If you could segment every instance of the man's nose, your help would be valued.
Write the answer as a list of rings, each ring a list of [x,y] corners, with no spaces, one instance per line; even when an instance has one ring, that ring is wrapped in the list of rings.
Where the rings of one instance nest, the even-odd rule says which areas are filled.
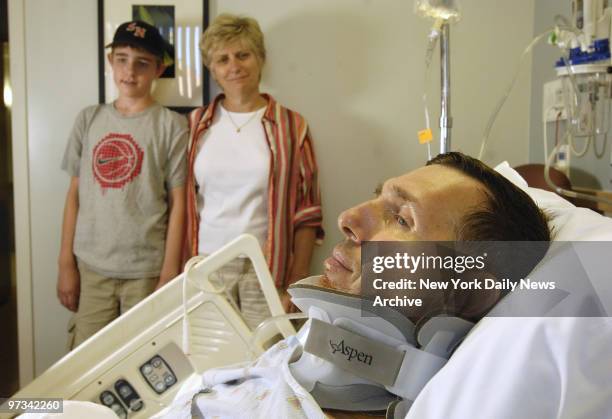
[[[361,244],[362,241],[368,241],[376,227],[378,220],[375,209],[371,202],[367,202],[344,211],[340,215],[338,218],[338,224],[339,228],[347,238],[357,244]]]

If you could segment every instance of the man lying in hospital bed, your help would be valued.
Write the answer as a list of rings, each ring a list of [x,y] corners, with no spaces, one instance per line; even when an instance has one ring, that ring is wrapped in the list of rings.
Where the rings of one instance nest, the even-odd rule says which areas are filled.
[[[385,385],[372,380],[355,378],[301,350],[308,335],[304,331],[275,345],[248,367],[215,369],[207,372],[195,385],[185,385],[164,413],[172,417],[208,416],[231,417],[324,417],[319,406],[342,408],[346,410],[368,410],[367,405],[376,405],[397,394],[415,402],[395,404],[389,411],[396,417],[421,418],[547,418],[608,417],[611,409],[611,372],[612,326],[608,319],[520,319],[489,318],[482,320],[455,352],[451,360],[436,374],[450,353],[442,354],[434,347],[431,356],[412,345],[416,343],[427,350],[427,337],[413,336],[414,326],[408,321],[392,324],[363,321],[365,328],[358,330],[369,339],[402,347],[429,366],[416,380],[399,373],[406,386],[398,381]],[[341,214],[339,224],[346,238],[326,261],[324,276],[307,280],[292,289],[296,304],[324,323],[355,314],[346,312],[351,295],[360,291],[360,248],[363,241],[432,240],[549,240],[544,218],[526,196],[486,168],[457,154],[435,160],[432,165],[385,182],[378,197]],[[541,206],[555,209],[552,223],[572,223],[562,212],[577,210],[551,194],[529,190],[520,178],[514,178],[520,187],[532,193]],[[441,326],[443,330],[456,332],[456,339],[461,339],[471,325],[451,318],[451,327]],[[599,226],[589,239],[601,239],[602,226],[612,232],[611,222],[585,212],[582,217],[596,217]],[[577,239],[561,227],[557,233],[561,240]],[[338,299],[316,286],[337,289]],[[501,167],[507,177],[517,176],[507,167]],[[317,297],[324,303],[312,303]],[[340,391],[328,391],[331,385]],[[572,373],[579,373],[577,383]],[[383,333],[376,336],[375,327]],[[328,376],[316,370],[327,370]],[[585,393],[589,396],[577,402]]]

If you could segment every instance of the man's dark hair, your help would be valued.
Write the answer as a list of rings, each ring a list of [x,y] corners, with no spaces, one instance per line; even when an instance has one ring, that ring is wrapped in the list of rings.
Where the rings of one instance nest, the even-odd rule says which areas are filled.
[[[550,244],[551,234],[547,224],[547,217],[527,194],[507,179],[480,161],[476,159],[458,152],[450,152],[437,156],[429,161],[426,165],[439,165],[455,169],[483,185],[487,198],[485,204],[477,206],[461,219],[456,231],[457,243],[462,254],[475,255],[487,252],[487,275],[491,275],[499,280],[506,278],[515,283],[526,277],[544,257]],[[477,308],[482,311],[470,313],[470,318],[477,322],[492,306],[484,305]],[[510,291],[501,290],[500,298]],[[455,311],[464,314],[461,308],[454,307]],[[448,300],[448,308],[453,306],[452,300]],[[533,242],[528,244],[519,242]]]
[[[465,241],[551,241],[551,234],[547,224],[547,217],[527,194],[504,177],[479,160],[458,152],[451,152],[439,155],[428,161],[427,166],[436,164],[455,169],[476,180],[484,186],[488,199],[485,206],[477,208],[466,216],[460,224],[457,234],[458,240]]]

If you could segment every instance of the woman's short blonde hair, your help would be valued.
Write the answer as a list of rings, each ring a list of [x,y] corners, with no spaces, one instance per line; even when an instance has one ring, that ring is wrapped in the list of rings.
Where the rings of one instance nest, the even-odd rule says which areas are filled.
[[[253,18],[224,13],[218,16],[213,22],[205,31],[200,42],[200,48],[204,64],[209,68],[212,58],[212,54],[216,49],[234,41],[239,40],[246,42],[248,46],[256,56],[262,65],[265,62],[266,54],[263,34],[257,21]]]

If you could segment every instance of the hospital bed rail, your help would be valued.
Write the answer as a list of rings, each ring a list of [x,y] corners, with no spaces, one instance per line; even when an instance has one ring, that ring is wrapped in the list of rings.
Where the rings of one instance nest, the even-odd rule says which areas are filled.
[[[185,380],[210,368],[248,361],[263,351],[263,342],[271,337],[271,330],[261,334],[261,340],[252,348],[252,332],[225,297],[222,291],[209,281],[209,276],[229,261],[242,255],[250,258],[273,316],[285,314],[258,242],[252,235],[242,235],[205,259],[189,263],[190,268],[91,337],[57,362],[32,382],[15,394],[13,398],[61,398],[67,400],[93,401],[111,407],[119,416],[137,419],[151,416],[170,403]],[[295,330],[288,319],[273,323],[284,336],[295,334]],[[187,312],[189,341],[184,340],[183,312]],[[189,347],[187,356],[181,348],[186,342]]]

